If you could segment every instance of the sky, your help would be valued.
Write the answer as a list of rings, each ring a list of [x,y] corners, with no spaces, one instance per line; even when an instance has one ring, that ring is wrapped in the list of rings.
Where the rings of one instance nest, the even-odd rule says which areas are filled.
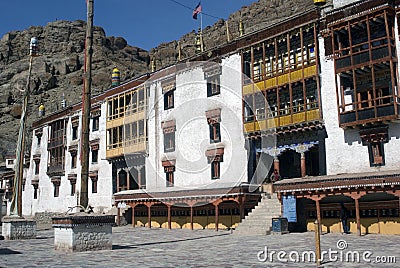
[[[200,25],[200,16],[197,21],[192,18],[192,11],[200,1],[197,0],[94,0],[94,25],[104,28],[107,36],[120,36],[126,39],[129,45],[138,47],[148,50],[157,46],[161,43],[179,39],[183,35],[193,30],[197,30]],[[81,0],[2,0],[0,6],[2,10],[0,20],[0,38],[8,32],[16,30],[22,31],[32,26],[44,26],[49,22],[60,20],[86,20],[86,0]],[[203,12],[202,20],[203,28],[216,22],[220,18],[227,19],[230,14],[258,0],[202,0],[201,4]]]

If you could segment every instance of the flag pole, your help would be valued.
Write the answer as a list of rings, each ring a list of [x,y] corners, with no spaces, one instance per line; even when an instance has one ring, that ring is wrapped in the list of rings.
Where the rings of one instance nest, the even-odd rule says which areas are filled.
[[[201,52],[205,51],[204,50],[203,40],[202,25],[202,10],[200,13],[200,36],[201,48]]]

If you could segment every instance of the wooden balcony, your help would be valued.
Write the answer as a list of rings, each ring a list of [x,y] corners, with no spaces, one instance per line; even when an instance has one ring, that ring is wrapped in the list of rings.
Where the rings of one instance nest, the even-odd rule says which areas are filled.
[[[340,114],[340,127],[346,128],[347,127],[354,127],[359,125],[363,125],[369,123],[373,123],[385,121],[389,121],[396,120],[400,119],[399,113],[400,105],[398,104],[392,104],[378,107],[365,108],[358,110],[347,111]]]
[[[144,137],[142,139],[135,141],[130,141],[124,142],[124,146],[121,145],[121,146],[113,148],[107,148],[106,153],[106,159],[107,159],[124,156],[126,154],[132,154],[146,151],[147,143]]]
[[[300,69],[273,77],[266,77],[266,79],[262,81],[257,82],[248,84],[243,86],[243,95],[251,94],[258,91],[258,90],[262,90],[274,87],[283,85],[294,82],[299,81],[303,78],[305,79],[313,76],[317,75],[316,65],[311,65],[311,66]],[[304,70],[304,76],[302,75]],[[253,87],[254,84],[254,89]]]
[[[280,127],[301,125],[299,124],[312,121],[320,121],[320,113],[319,109],[315,109],[308,111],[272,118],[246,123],[244,125],[244,129],[245,133],[250,133],[258,131],[262,131],[280,128]]]

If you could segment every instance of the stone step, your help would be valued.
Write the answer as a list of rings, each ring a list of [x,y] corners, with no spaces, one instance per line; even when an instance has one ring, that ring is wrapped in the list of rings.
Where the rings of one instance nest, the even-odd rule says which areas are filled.
[[[263,194],[261,200],[253,210],[248,213],[248,214],[236,228],[234,233],[241,234],[267,235],[271,233],[272,225],[272,218],[279,217],[281,214],[281,205],[276,195]]]

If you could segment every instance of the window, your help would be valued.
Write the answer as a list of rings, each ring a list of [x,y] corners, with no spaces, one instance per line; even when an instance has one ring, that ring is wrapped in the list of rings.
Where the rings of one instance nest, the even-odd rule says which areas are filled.
[[[98,163],[98,150],[96,149],[97,150],[92,150],[92,163]]]
[[[70,182],[71,187],[71,191],[70,195],[73,196],[75,195],[76,189],[76,185],[77,175],[75,174],[70,174],[68,175],[68,179]]]
[[[166,187],[173,187],[174,185],[174,172],[166,172]]]
[[[36,184],[33,185],[34,188],[33,199],[37,199],[38,197],[38,185]]]
[[[37,139],[37,147],[40,147],[41,142],[41,138],[43,134],[43,129],[39,129],[35,130],[35,135]]]
[[[221,115],[221,109],[219,108],[215,109],[206,111],[206,115],[208,126],[209,124],[210,138],[210,143],[216,143],[221,141],[220,127]]]
[[[8,159],[7,161],[7,165],[14,165],[14,159]]]
[[[61,178],[59,177],[53,177],[51,180],[52,184],[53,182],[54,190],[54,197],[59,197],[59,191],[61,180]]]
[[[65,156],[65,140],[66,142],[65,133],[65,129],[66,125],[64,119],[53,122],[50,125],[50,129],[48,145],[49,157],[49,163],[48,174],[50,174],[64,170]]]
[[[92,193],[97,193],[97,176],[96,179],[93,179],[92,177]]]
[[[166,175],[166,187],[173,187],[174,185],[174,180],[175,164],[176,160],[164,160],[166,161],[162,161],[162,166],[164,167],[164,171]]]
[[[71,196],[74,196],[76,189],[76,183],[72,183],[71,181]]]
[[[211,164],[211,179],[220,179],[220,162],[216,161],[213,161]]]
[[[216,143],[221,141],[220,128],[220,123],[209,124],[210,134],[210,143]]]
[[[75,150],[75,153],[71,153],[71,167],[72,169],[76,168],[77,162],[77,155]]]
[[[170,109],[174,107],[174,91],[172,90],[169,91],[164,94],[164,110],[166,110]]]
[[[89,174],[89,176],[91,180],[91,189],[92,193],[97,193],[98,179],[98,172],[96,171],[91,171]]]
[[[218,75],[216,76],[212,76],[214,77],[207,78],[207,97],[208,97],[220,94],[220,76]]]
[[[33,174],[38,175],[39,174],[40,162],[38,161],[34,161],[35,163],[35,173]]]
[[[175,120],[169,120],[171,121],[166,121],[161,123],[163,131],[164,137],[164,152],[171,152],[175,151],[175,129],[176,131],[175,124]]]
[[[175,132],[170,132],[172,133],[165,133],[164,136],[164,152],[171,152],[175,151]]]
[[[215,149],[211,149],[206,151],[206,154],[208,162],[211,166],[211,180],[220,179],[220,162],[224,162],[223,161],[224,148],[217,148]]]
[[[384,149],[383,142],[374,142],[369,144],[368,148],[370,159],[370,165],[371,167],[376,166],[381,166],[385,165],[384,156]]]
[[[92,120],[92,131],[96,131],[99,130],[99,120],[100,116],[95,116],[97,117],[93,117]]]
[[[78,126],[73,126],[72,129],[72,140],[76,140],[78,137]]]
[[[59,185],[54,185],[54,197],[59,197]]]

